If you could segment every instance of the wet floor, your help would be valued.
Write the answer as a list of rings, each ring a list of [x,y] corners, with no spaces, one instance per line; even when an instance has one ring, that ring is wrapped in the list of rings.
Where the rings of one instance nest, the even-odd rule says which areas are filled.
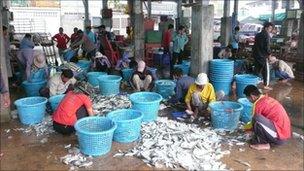
[[[1,124],[1,153],[3,153],[0,166],[1,170],[66,170],[70,167],[61,163],[59,158],[66,155],[68,151],[63,147],[68,144],[77,144],[77,139],[75,135],[69,136],[64,136],[54,133],[47,138],[47,142],[43,143],[41,141],[45,136],[38,137],[34,134],[29,135],[22,132],[11,130],[15,128],[23,127],[18,120],[14,120],[9,123]],[[233,146],[230,155],[226,155],[222,160],[230,169],[239,170],[244,170],[249,168],[249,167],[236,161],[239,160],[246,162],[251,165],[251,170],[303,170],[303,147],[304,141],[293,137],[286,145],[275,147],[268,151],[256,151],[249,148],[247,144],[243,146]],[[303,82],[293,81],[291,86],[277,84],[273,85],[274,90],[269,92],[269,95],[277,99],[283,104],[290,116],[293,127],[293,131],[303,135],[304,122],[303,91],[304,86]],[[112,156],[119,150],[126,150],[133,147],[135,144],[125,144],[113,143],[111,152],[104,156],[93,159],[93,166],[87,170],[127,170],[148,170],[155,169],[148,166],[140,160],[134,157],[113,158]],[[15,93],[21,93],[20,89],[15,91]],[[5,132],[9,128],[10,132]]]

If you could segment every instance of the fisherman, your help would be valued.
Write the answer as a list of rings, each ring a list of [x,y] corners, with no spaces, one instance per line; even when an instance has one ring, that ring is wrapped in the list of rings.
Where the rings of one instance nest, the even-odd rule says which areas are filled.
[[[72,134],[75,131],[74,126],[77,120],[89,116],[93,116],[94,114],[92,106],[92,103],[88,95],[88,94],[77,88],[75,88],[75,89],[68,92],[64,97],[53,114],[53,127],[56,132],[66,135]]]
[[[219,52],[218,57],[221,59],[227,59],[232,57],[232,54],[231,47],[232,49],[231,45],[229,45],[223,49]]]
[[[73,42],[75,43],[73,43],[69,46],[73,49],[78,48],[81,44],[82,46],[82,48],[86,55],[86,59],[87,58],[91,60],[93,60],[93,58],[95,55],[97,49],[95,45],[89,38],[86,34],[84,34],[82,30],[78,30],[77,33],[78,39]]]
[[[152,87],[153,81],[153,77],[152,73],[148,70],[147,70],[145,62],[141,60],[141,61],[138,62],[137,69],[134,71],[132,77],[131,75],[132,84],[136,92],[137,91],[142,91],[140,90],[149,91]]]
[[[295,78],[294,74],[291,68],[285,61],[277,59],[275,56],[271,56],[269,59],[269,62],[273,69],[275,73],[275,76],[279,78],[279,82],[289,85],[292,85],[289,82],[290,80]]]
[[[49,79],[47,87],[44,88],[40,90],[40,92],[41,96],[49,98],[51,96],[57,95],[64,94],[70,90],[71,90],[75,87],[73,86],[76,82],[76,80],[73,76],[73,71],[69,69],[65,69],[61,72],[63,73],[58,73],[53,76]]]
[[[48,68],[46,62],[45,56],[39,51],[35,51],[34,54],[34,58],[33,63],[31,67],[31,73],[29,78],[28,81],[31,82],[37,81],[37,78],[39,81],[42,80],[48,79],[49,73]]]
[[[26,33],[20,44],[20,50],[17,57],[18,57],[19,63],[20,63],[22,68],[20,70],[22,73],[22,76],[26,75],[25,76],[27,81],[28,79],[29,81],[31,71],[31,67],[33,63],[34,57],[34,51],[33,49],[35,46],[34,42],[31,39],[31,34],[27,33]],[[24,73],[25,70],[25,75]]]
[[[249,101],[253,103],[253,116],[252,120],[253,130],[254,135],[251,141],[250,147],[254,149],[261,150],[266,150],[270,149],[270,144],[280,145],[285,143],[287,139],[289,139],[291,135],[291,125],[289,117],[284,108],[278,101],[266,95],[262,95],[256,86],[252,85],[248,85],[244,90],[244,93]]]
[[[174,98],[173,96],[169,101],[173,103],[180,102],[184,102],[185,99],[184,99],[191,84],[193,84],[195,80],[191,77],[183,73],[182,69],[178,68],[174,68],[172,73],[174,81],[175,79],[176,81],[176,85]]]
[[[191,84],[186,95],[185,100],[186,105],[187,109],[186,112],[187,114],[192,116],[195,118],[197,118],[198,113],[203,112],[207,109],[209,103],[215,101],[216,101],[216,95],[213,86],[208,80],[207,74],[203,73],[200,73],[197,77],[194,84]]]

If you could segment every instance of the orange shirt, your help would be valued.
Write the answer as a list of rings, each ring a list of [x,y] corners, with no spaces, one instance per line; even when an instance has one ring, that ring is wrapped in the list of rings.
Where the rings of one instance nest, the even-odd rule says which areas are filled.
[[[282,140],[290,138],[291,134],[291,125],[289,117],[283,106],[276,100],[268,96],[261,96],[255,103],[253,107],[254,114],[259,114],[263,116],[272,121],[276,129],[279,139],[283,139]]]
[[[92,103],[89,97],[86,95],[82,93],[76,93],[71,91],[67,93],[58,106],[56,110],[53,115],[53,121],[54,121],[63,125],[73,126],[76,123],[77,119],[76,113],[79,108],[83,105],[86,107],[87,111],[92,109]]]

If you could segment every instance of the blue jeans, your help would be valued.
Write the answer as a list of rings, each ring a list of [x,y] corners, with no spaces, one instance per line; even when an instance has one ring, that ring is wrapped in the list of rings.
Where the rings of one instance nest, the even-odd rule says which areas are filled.
[[[286,72],[278,70],[275,70],[275,76],[279,78],[280,79],[291,79],[291,78]]]

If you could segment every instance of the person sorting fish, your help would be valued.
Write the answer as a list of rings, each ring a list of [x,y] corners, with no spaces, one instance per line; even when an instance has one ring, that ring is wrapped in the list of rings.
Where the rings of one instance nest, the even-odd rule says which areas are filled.
[[[49,79],[47,87],[43,88],[40,90],[40,94],[41,96],[49,98],[51,96],[57,95],[64,94],[70,90],[74,89],[73,88],[73,86],[76,82],[76,80],[73,76],[73,71],[69,69],[65,69],[61,72],[63,73],[58,73],[53,76]]]
[[[289,85],[292,85],[288,82],[291,80],[295,78],[294,74],[290,66],[284,61],[276,58],[275,56],[271,56],[269,59],[269,63],[271,64],[273,69],[275,73],[275,75],[279,80],[279,82]]]
[[[187,114],[192,116],[195,118],[197,117],[198,113],[202,112],[206,110],[210,102],[216,101],[216,96],[215,91],[213,86],[208,80],[207,74],[203,73],[200,73],[197,77],[194,84],[191,84],[185,97],[185,101],[187,109],[186,112]]]
[[[148,91],[152,88],[153,82],[153,76],[151,72],[146,68],[146,66],[145,62],[141,60],[141,61],[138,62],[137,68],[133,73],[132,77],[131,75],[131,80],[135,91],[142,91],[140,90]]]
[[[95,115],[94,114],[91,101],[90,98],[87,93],[77,88],[75,88],[75,89],[68,92],[64,97],[53,114],[53,127],[56,132],[66,135],[68,135],[74,132],[75,132],[74,125],[76,121],[84,117],[91,116]]]
[[[249,85],[244,88],[244,93],[249,101],[253,103],[253,113],[252,124],[253,136],[250,147],[257,150],[266,150],[270,149],[270,144],[281,145],[285,143],[287,139],[291,138],[291,125],[289,117],[283,106],[276,100],[266,95],[262,95],[257,87],[253,85]]]

